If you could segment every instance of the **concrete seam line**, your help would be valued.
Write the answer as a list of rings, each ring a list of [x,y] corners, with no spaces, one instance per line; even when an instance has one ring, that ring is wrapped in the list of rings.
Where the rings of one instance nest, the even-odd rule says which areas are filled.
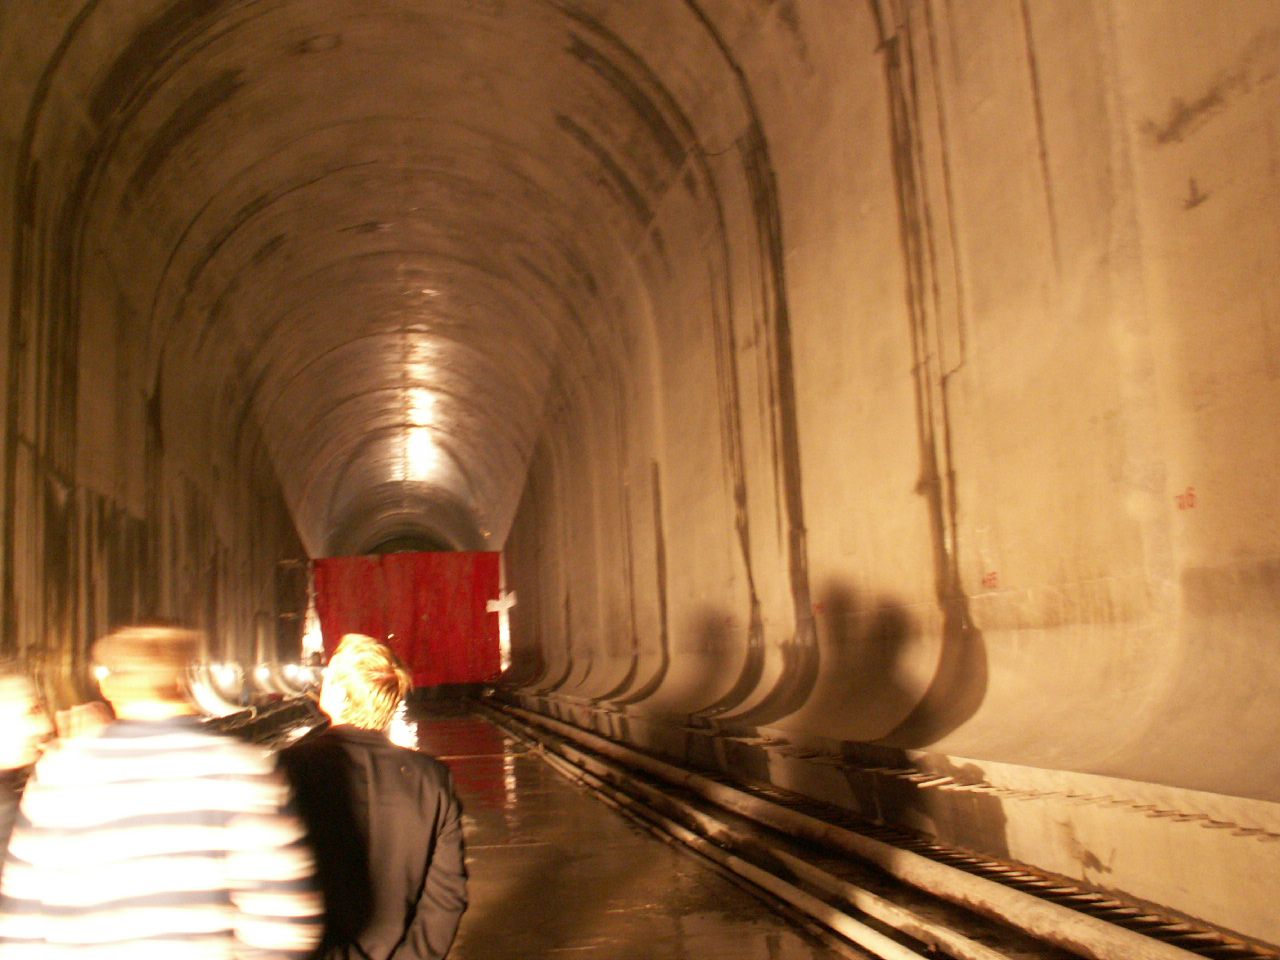
[[[567,777],[587,784],[620,809],[651,824],[700,854],[787,903],[856,944],[874,953],[885,960],[924,960],[923,955],[908,948],[778,877],[733,854],[721,849],[697,834],[657,812],[640,807],[637,800],[568,760],[551,753],[544,753],[544,759]]]
[[[877,865],[899,879],[939,897],[1023,931],[1040,940],[1083,954],[1091,960],[1199,960],[1197,955],[1090,916],[936,862],[808,816],[765,802],[739,789],[723,785],[564,722],[506,704],[504,708],[511,713],[664,780],[688,788],[719,805],[777,829],[834,846]]]
[[[919,916],[910,910],[856,885],[836,877],[770,844],[763,844],[768,856],[780,862],[792,873],[829,895],[838,897],[859,911],[925,944],[941,949],[958,960],[1009,960],[1007,954],[994,950],[955,931]],[[621,790],[624,797],[630,789],[641,795],[642,802],[664,806],[674,806],[697,824],[697,835],[714,844],[718,839],[733,847],[743,842],[731,827],[679,799],[667,795],[658,789],[637,781],[620,768],[615,768],[564,743],[539,744],[549,762],[555,758],[551,751],[565,757],[577,776],[583,771],[606,784],[596,789]],[[673,822],[654,806],[658,816],[663,816],[665,822]]]

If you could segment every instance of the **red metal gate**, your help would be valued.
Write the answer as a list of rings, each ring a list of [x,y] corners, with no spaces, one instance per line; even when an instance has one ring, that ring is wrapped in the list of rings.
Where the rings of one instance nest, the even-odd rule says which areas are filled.
[[[343,634],[356,632],[387,640],[411,672],[416,686],[487,682],[497,677],[500,667],[498,614],[486,611],[487,603],[499,596],[499,552],[420,552],[367,556],[324,558],[313,561],[316,603],[326,654],[331,654]]]

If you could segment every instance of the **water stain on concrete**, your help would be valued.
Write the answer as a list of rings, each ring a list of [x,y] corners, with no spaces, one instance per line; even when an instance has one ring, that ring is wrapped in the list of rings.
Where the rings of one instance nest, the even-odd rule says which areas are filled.
[[[201,86],[182,102],[155,134],[129,180],[127,189],[134,194],[142,194],[148,189],[169,157],[220,108],[233,98],[246,83],[241,70],[228,70]]]
[[[1191,99],[1181,96],[1173,97],[1163,120],[1146,119],[1141,126],[1142,131],[1159,147],[1182,142],[1200,130],[1212,119],[1226,110],[1234,99],[1273,79],[1280,68],[1280,31],[1261,31],[1248,45],[1233,69],[1220,73],[1203,92]]]

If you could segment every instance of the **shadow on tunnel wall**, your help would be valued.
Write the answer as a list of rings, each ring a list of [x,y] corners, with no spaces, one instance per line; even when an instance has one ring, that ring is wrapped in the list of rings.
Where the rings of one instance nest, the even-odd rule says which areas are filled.
[[[824,586],[814,607],[825,644],[821,651],[815,630],[813,642],[791,642],[781,646],[782,666],[777,679],[762,700],[740,713],[732,712],[755,693],[765,673],[766,653],[758,619],[749,627],[746,655],[733,686],[710,705],[692,714],[723,728],[765,726],[789,716],[807,705],[819,707],[851,739],[906,749],[928,747],[967,721],[983,702],[987,684],[987,659],[982,634],[971,625],[963,596],[944,606],[941,647],[933,676],[923,695],[901,683],[908,670],[907,662],[919,640],[919,628],[904,605],[891,597],[860,597],[851,583],[834,581]],[[699,612],[693,628],[697,649],[704,654],[707,670],[734,646],[733,616],[715,607]],[[709,674],[693,685],[713,689],[718,678]],[[810,704],[818,690],[826,703]],[[819,686],[820,673],[828,682]]]
[[[578,691],[585,687],[594,670],[595,664],[594,650],[590,648],[582,651],[577,660],[572,661],[573,665],[580,668],[580,673],[575,677],[571,674],[572,682],[567,681],[561,692],[582,697],[581,693],[574,694],[574,691]]]
[[[861,596],[851,583],[833,580],[823,587],[814,606],[823,646],[806,649],[783,649],[784,668],[769,694],[754,708],[714,723],[765,724],[805,706],[844,730],[838,749],[845,762],[843,770],[855,811],[869,821],[919,831],[947,843],[998,856],[1008,856],[1007,821],[1000,799],[978,792],[943,790],[885,772],[928,773],[926,780],[962,785],[986,783],[983,771],[977,765],[956,763],[944,756],[911,754],[945,736],[970,718],[982,702],[987,682],[987,660],[981,633],[969,624],[964,598],[943,611],[942,647],[934,674],[923,695],[903,682],[909,657],[920,640],[920,627],[907,606],[889,596]],[[779,759],[766,744],[716,737],[715,759],[705,759],[743,779],[774,783]],[[730,618],[708,612],[700,619],[704,643],[727,644]],[[733,689],[721,701],[752,692],[747,681],[759,682],[764,656],[759,652],[746,663]],[[809,776],[823,777],[799,762],[787,776],[792,788],[803,790]],[[820,668],[827,681],[835,676],[837,683],[817,684]]]
[[[986,690],[987,664],[981,635],[968,624],[964,608],[944,614],[942,648],[934,675],[922,697],[899,681],[911,646],[918,642],[919,627],[906,606],[884,595],[863,602],[849,583],[832,582],[823,589],[817,607],[826,629],[834,667],[848,672],[848,686],[842,693],[844,708],[872,733],[892,724],[888,732],[868,739],[847,739],[839,746],[854,808],[869,821],[918,830],[949,844],[1000,857],[1008,857],[1007,821],[1000,799],[982,793],[922,787],[917,780],[884,775],[883,771],[920,771],[958,785],[986,783],[983,771],[974,764],[957,764],[940,755],[912,756],[909,751],[939,740],[974,714]],[[832,702],[830,710],[841,710],[842,702]]]
[[[941,647],[932,678],[923,694],[903,683],[920,631],[906,606],[890,596],[862,597],[849,582],[832,581],[822,589],[814,606],[817,626],[813,643],[791,642],[781,646],[782,665],[776,681],[759,701],[741,712],[734,712],[757,693],[766,669],[766,650],[757,614],[748,627],[747,650],[732,686],[710,704],[690,712],[690,718],[724,730],[769,726],[807,706],[832,717],[833,724],[849,742],[907,749],[925,749],[965,723],[981,707],[987,687],[987,660],[983,635],[969,621],[966,599],[962,595],[948,602],[943,609]],[[687,690],[715,690],[723,682],[713,667],[728,660],[740,638],[733,615],[723,608],[706,606],[696,614],[690,629],[699,657],[687,659],[682,669],[700,661],[702,676],[684,678]],[[574,652],[570,636],[565,641],[564,662],[552,670],[542,656],[514,664],[503,685],[521,687],[537,695],[569,694],[589,676],[592,665]],[[591,698],[594,704],[622,707],[641,704],[657,692],[674,667],[668,643],[662,643],[660,660],[640,687],[633,687],[641,675],[641,662],[635,652],[625,677],[604,695]],[[823,697],[823,703],[811,703],[815,695]],[[819,648],[818,630],[825,643]]]
[[[765,652],[762,638],[763,628],[757,606],[752,612],[752,621],[749,628],[747,659],[733,688],[715,704],[699,712],[699,717],[719,717],[726,722],[751,726],[773,723],[793,713],[805,704],[811,696],[819,675],[820,655],[812,622],[798,629],[794,638],[780,645],[782,667],[778,677],[763,699],[741,713],[731,712],[756,690],[764,670]]]
[[[638,689],[630,690],[639,674],[641,659],[641,643],[635,632],[634,614],[632,619],[631,660],[628,672],[622,681],[598,700],[623,708],[644,701],[657,692],[668,676],[671,664],[671,647],[668,614],[666,545],[663,521],[661,470],[656,460],[651,463],[651,473],[655,561],[655,575],[658,597],[659,661],[653,674]]]
[[[981,706],[987,689],[988,671],[984,638],[969,619],[967,598],[958,593],[944,600],[943,614],[942,645],[938,662],[928,688],[910,712],[891,730],[879,738],[879,742],[889,745],[911,748],[925,747],[938,741],[969,719]]]
[[[614,702],[629,690],[635,681],[638,672],[639,660],[636,642],[633,638],[627,672],[619,682],[602,694],[591,698],[592,703],[607,704]]]
[[[748,628],[746,654],[738,676],[732,687],[714,702],[694,712],[694,717],[711,718],[727,713],[742,704],[755,690],[763,674],[765,657],[762,627],[760,623],[757,605],[753,605],[752,616]],[[709,607],[699,612],[695,618],[692,631],[697,649],[707,654],[723,655],[732,649],[734,617],[726,611]],[[698,686],[705,689],[714,689],[716,677],[706,676]]]
[[[537,695],[544,695],[561,690],[571,677],[575,666],[573,653],[572,606],[571,595],[566,591],[563,602],[564,644],[565,663],[562,670],[553,676],[545,666],[543,674],[536,682],[532,692]]]
[[[935,673],[924,695],[900,723],[881,738],[882,743],[913,748],[935,743],[974,714],[984,699],[987,683],[987,659],[982,635],[972,624],[959,567],[960,510],[955,479],[956,465],[952,443],[952,412],[949,376],[933,346],[942,319],[934,308],[933,239],[926,191],[920,179],[919,155],[922,150],[916,100],[917,82],[909,43],[873,4],[880,32],[891,139],[894,182],[904,274],[904,293],[913,356],[912,373],[920,470],[916,487],[927,512],[932,550],[935,596],[943,617],[942,647]]]
[[[530,683],[532,693],[539,696],[560,692],[570,678],[575,667],[575,663],[571,653],[567,653],[563,667],[558,673],[551,675],[549,671],[544,668],[541,676]]]
[[[919,628],[906,607],[891,596],[861,597],[850,583],[835,580],[824,587],[815,606],[820,623],[825,627],[829,662],[825,669],[843,674],[839,695],[827,707],[843,714],[844,728],[865,729],[868,740],[884,745],[905,748],[922,748],[934,743],[967,721],[980,707],[987,687],[987,660],[982,635],[969,622],[966,599],[960,596],[944,605],[940,656],[925,694],[916,694],[901,683],[912,649],[918,642]]]
[[[511,664],[498,680],[498,686],[507,689],[516,689],[530,687],[538,683],[546,675],[546,663],[537,644],[529,644],[527,649],[513,650]]]
[[[861,602],[852,584],[832,582],[820,592],[817,607],[820,621],[825,627],[830,660],[829,669],[843,675],[838,697],[829,707],[834,711],[843,711],[846,721],[856,717],[853,727],[865,727],[870,734],[884,729],[887,717],[901,717],[911,710],[914,697],[900,682],[901,669],[910,645],[916,641],[918,630],[906,608],[893,599],[883,598]]]
[[[664,630],[660,638],[660,654],[658,663],[652,675],[637,689],[631,690],[639,675],[641,663],[640,648],[638,638],[632,637],[630,661],[627,673],[615,686],[600,696],[593,698],[593,703],[618,707],[622,707],[643,701],[654,694],[664,681],[670,668],[670,658],[669,641]]]

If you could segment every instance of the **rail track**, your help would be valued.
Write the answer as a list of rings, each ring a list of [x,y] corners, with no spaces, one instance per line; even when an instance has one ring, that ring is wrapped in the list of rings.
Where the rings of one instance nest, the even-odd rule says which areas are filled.
[[[508,733],[539,751],[548,763],[648,829],[684,845],[761,894],[851,944],[860,954],[894,960],[948,957],[957,960],[1197,960],[1280,960],[1280,953],[1181,918],[1170,917],[1029,867],[933,843],[927,838],[869,822],[768,785],[734,782],[716,774],[686,769],[551,718],[493,700],[476,701],[485,715]]]

